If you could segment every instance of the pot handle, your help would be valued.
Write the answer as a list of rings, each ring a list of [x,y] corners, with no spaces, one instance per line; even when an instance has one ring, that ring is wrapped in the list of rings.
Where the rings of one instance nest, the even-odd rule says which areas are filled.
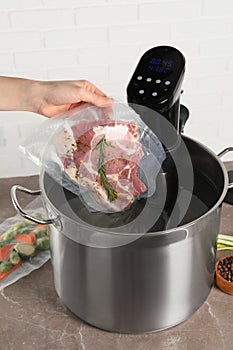
[[[223,150],[223,151],[218,154],[219,159],[220,158],[227,154],[228,153],[233,151],[233,147],[227,147],[227,148]],[[233,188],[233,182],[230,182],[228,185],[228,189],[229,189]]]
[[[33,195],[40,195],[42,191],[38,190],[31,190],[26,188],[19,185],[14,185],[11,189],[11,199],[14,206],[14,207],[19,214],[25,218],[38,224],[50,224],[54,223],[56,219],[55,218],[49,219],[44,219],[46,220],[36,218],[26,213],[21,207],[18,201],[17,196],[17,191],[19,191]]]

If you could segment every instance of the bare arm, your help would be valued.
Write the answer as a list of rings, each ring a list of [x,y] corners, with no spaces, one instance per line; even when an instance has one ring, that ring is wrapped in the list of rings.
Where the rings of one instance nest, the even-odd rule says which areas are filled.
[[[83,102],[88,102],[98,106],[109,105],[114,101],[107,96],[93,84],[85,80],[69,81],[38,81],[27,79],[4,77],[0,77],[0,110],[17,110],[30,111],[44,115],[48,117],[52,117],[68,110]]]

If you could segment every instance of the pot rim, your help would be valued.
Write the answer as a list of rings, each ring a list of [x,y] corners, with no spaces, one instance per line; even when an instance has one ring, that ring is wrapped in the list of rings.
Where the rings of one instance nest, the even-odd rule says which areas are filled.
[[[136,236],[140,237],[144,235],[157,236],[165,235],[175,232],[173,231],[178,231],[185,230],[191,226],[195,225],[198,221],[202,220],[216,210],[222,203],[226,195],[228,188],[228,181],[229,183],[227,171],[223,163],[219,157],[210,149],[199,141],[191,137],[182,134],[182,138],[185,138],[195,142],[211,155],[217,161],[221,168],[223,175],[224,181],[224,185],[223,190],[221,195],[217,201],[214,206],[205,213],[196,219],[181,226],[176,227],[169,229],[161,231],[141,233],[129,233],[112,231],[108,229],[99,227],[95,227],[95,231],[101,234],[113,235],[122,236],[132,236],[130,237]],[[61,216],[56,207],[52,204],[47,195],[44,187],[44,183],[43,178],[44,178],[45,170],[43,170],[40,174],[39,182],[41,191],[44,198],[58,215],[59,217]],[[93,226],[88,224],[78,222],[79,225],[85,227],[85,230],[93,230]],[[64,217],[68,220],[73,222],[74,224],[78,224],[75,220],[67,216],[66,214],[62,213],[62,217]]]

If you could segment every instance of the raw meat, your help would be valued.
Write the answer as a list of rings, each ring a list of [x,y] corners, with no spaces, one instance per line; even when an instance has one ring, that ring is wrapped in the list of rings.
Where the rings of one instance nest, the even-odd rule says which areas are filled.
[[[92,209],[97,208],[94,204],[95,200],[102,208],[104,208],[108,211],[121,211],[129,207],[132,202],[141,194],[147,190],[146,185],[139,179],[138,170],[140,161],[144,154],[140,140],[140,136],[138,127],[135,123],[127,122],[106,121],[100,125],[100,121],[93,121],[89,123],[82,121],[83,125],[78,125],[72,128],[72,133],[65,130],[62,132],[63,142],[57,142],[57,150],[66,172],[72,180],[76,181],[79,185],[84,199],[86,190],[91,191],[94,199]],[[61,141],[61,133],[58,139]]]

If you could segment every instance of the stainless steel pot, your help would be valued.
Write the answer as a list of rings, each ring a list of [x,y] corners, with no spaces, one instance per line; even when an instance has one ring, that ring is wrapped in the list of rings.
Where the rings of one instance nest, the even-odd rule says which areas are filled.
[[[226,170],[220,159],[214,153],[198,142],[186,136],[181,136],[189,151],[194,169],[202,176],[203,181],[194,176],[194,188],[197,192],[206,209],[197,217],[196,213],[191,211],[181,226],[167,230],[156,232],[149,232],[142,235],[123,232],[110,232],[96,228],[90,225],[84,225],[66,211],[64,192],[45,172],[40,175],[40,191],[32,191],[17,185],[13,187],[11,192],[13,204],[18,212],[24,217],[38,223],[45,224],[50,224],[52,264],[53,268],[55,288],[63,303],[76,315],[83,320],[95,326],[106,330],[129,333],[135,333],[161,330],[175,325],[185,320],[200,307],[207,297],[213,284],[216,248],[216,238],[218,234],[221,206],[228,189],[233,187],[233,184],[228,184],[228,178]],[[45,204],[49,218],[48,220],[41,220],[30,217],[20,206],[16,197],[17,190],[36,195],[41,194]],[[113,247],[98,247],[98,241],[116,240],[129,236],[134,238],[126,244],[117,244]],[[86,245],[82,243],[82,237],[92,244]],[[229,148],[218,155],[221,156],[233,149]]]

